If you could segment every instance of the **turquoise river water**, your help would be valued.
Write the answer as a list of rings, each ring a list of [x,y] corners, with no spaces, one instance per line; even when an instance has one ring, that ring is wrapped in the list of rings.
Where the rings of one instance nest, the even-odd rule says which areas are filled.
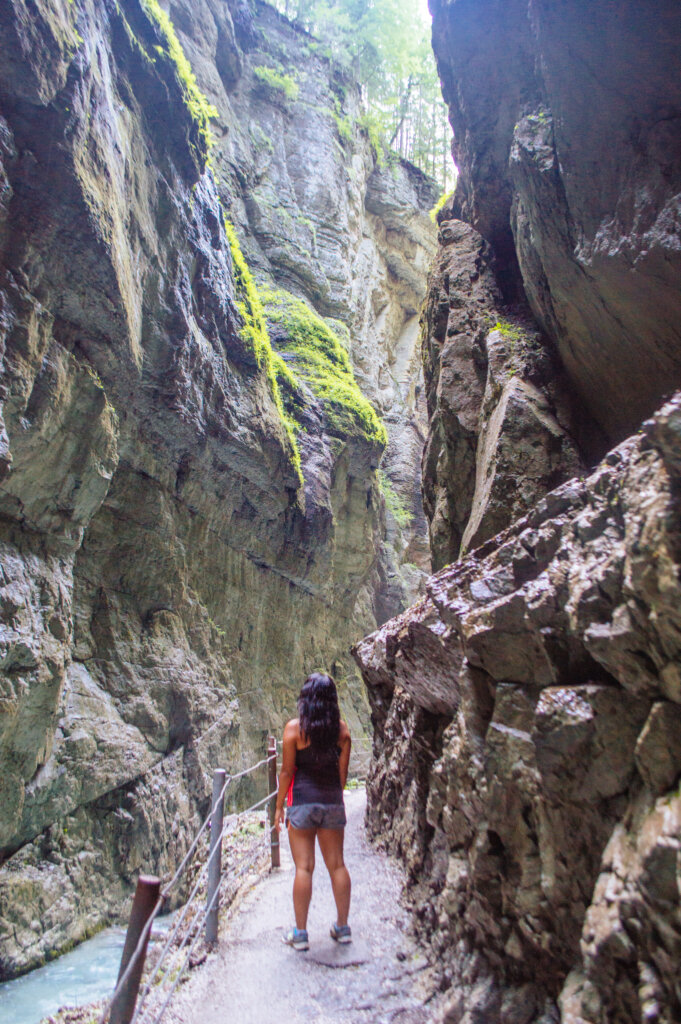
[[[0,1024],[36,1024],[62,1007],[80,1006],[110,995],[115,987],[125,935],[125,929],[112,927],[104,930],[67,953],[44,966],[8,982],[0,983]],[[155,921],[151,940],[166,932],[173,915],[168,915]]]

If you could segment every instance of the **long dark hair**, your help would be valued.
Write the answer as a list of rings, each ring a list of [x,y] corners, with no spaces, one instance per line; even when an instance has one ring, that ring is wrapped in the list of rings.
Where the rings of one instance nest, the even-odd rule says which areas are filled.
[[[306,679],[298,698],[298,708],[300,731],[303,739],[309,740],[313,753],[324,752],[337,744],[340,731],[340,713],[336,685],[330,676],[320,673],[313,673]]]

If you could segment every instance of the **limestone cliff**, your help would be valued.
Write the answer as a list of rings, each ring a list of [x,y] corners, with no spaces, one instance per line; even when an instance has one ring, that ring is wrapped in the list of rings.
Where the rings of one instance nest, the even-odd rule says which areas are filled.
[[[590,464],[639,425],[681,381],[681,339],[678,304],[681,89],[675,72],[681,17],[676,3],[656,5],[653,19],[634,1],[618,5],[617,15],[605,0],[588,6],[523,0],[443,3],[433,0],[433,44],[454,131],[454,154],[460,173],[454,198],[441,213],[441,247],[423,327],[426,382],[429,394],[429,434],[424,466],[424,486],[434,565],[438,568],[508,524],[546,490],[575,473],[580,458]],[[506,325],[506,349],[512,342],[524,365],[509,363],[504,378],[513,371],[512,397],[486,359],[490,328]],[[469,224],[464,247],[451,235],[457,219]],[[527,458],[528,468],[517,491],[512,482]]]
[[[372,706],[374,756],[369,783],[369,829],[405,862],[417,926],[432,946],[442,995],[436,1019],[451,1024],[629,1024],[633,1021],[679,1021],[681,1004],[676,967],[681,949],[681,695],[679,671],[681,393],[663,405],[681,381],[679,198],[681,194],[681,97],[677,67],[681,14],[677,3],[554,3],[549,0],[432,0],[433,43],[449,109],[460,176],[456,192],[439,214],[440,236],[421,328],[429,424],[422,477],[435,574],[423,599],[355,647]]]
[[[474,226],[496,251],[507,302],[518,296],[521,285],[542,328],[554,342],[575,388],[611,443],[618,442],[658,406],[659,397],[681,383],[681,329],[678,316],[679,226],[681,179],[681,82],[677,71],[681,12],[675,0],[663,0],[653,5],[626,0],[614,6],[608,1],[555,3],[551,0],[431,0],[434,49],[454,132],[455,157],[460,173],[453,213]]]
[[[331,102],[311,120],[312,102],[289,109],[255,72],[269,60],[257,55],[268,22],[294,46],[298,36],[273,13],[260,8],[263,27],[239,4],[172,5],[178,36],[156,0],[1,1],[0,6],[0,326],[2,333],[0,676],[0,851],[0,972],[27,968],[98,927],[120,908],[140,868],[164,873],[176,862],[207,803],[211,769],[251,763],[261,751],[264,734],[289,716],[303,673],[323,664],[339,676],[345,714],[358,727],[366,704],[346,653],[351,640],[376,625],[387,561],[381,552],[384,510],[376,472],[385,442],[383,429],[355,381],[345,342],[370,399],[417,429],[413,386],[406,370],[389,396],[385,376],[412,360],[418,265],[433,239],[425,209],[432,204],[429,183],[403,164],[377,170],[369,143],[358,130],[343,149]],[[258,183],[285,174],[290,146],[307,122],[324,137],[343,185],[329,197],[326,182],[307,161],[300,215],[312,208],[327,219],[317,243],[355,266],[322,303],[323,280],[313,289],[315,259],[276,260],[260,242],[245,211],[283,248],[285,213],[258,214]],[[304,306],[317,344],[335,376],[335,390],[326,392],[297,341],[290,296],[274,296],[263,311],[229,221],[235,224],[254,267],[336,319],[330,326]],[[396,242],[381,263],[375,253],[402,218],[415,235],[411,255]],[[178,41],[194,38],[198,17],[209,58],[196,61],[197,82]],[[334,69],[320,61],[305,64],[309,91],[327,95]],[[387,340],[373,380],[369,352],[383,330]],[[205,168],[210,131],[216,135],[211,169]],[[359,288],[359,265],[373,289]],[[217,123],[204,94],[218,105]]]
[[[370,829],[405,860],[418,925],[434,946],[442,987],[450,991],[441,1015],[448,1024],[472,1021],[617,1024],[636,1020],[677,1021],[681,1010],[677,969],[681,946],[680,860],[681,856],[681,674],[681,541],[678,512],[681,483],[681,394],[677,396],[635,436],[613,450],[590,477],[566,483],[539,502],[531,512],[467,558],[444,569],[429,581],[427,598],[358,645],[356,652],[371,699],[375,733],[368,819]]]
[[[421,454],[427,425],[417,327],[428,269],[435,252],[436,230],[427,214],[439,197],[435,183],[405,161],[382,156],[378,162],[362,120],[358,87],[321,55],[318,42],[263,3],[256,4],[254,21],[240,6],[228,25],[224,2],[172,0],[169,9],[202,88],[219,112],[213,130],[217,139],[212,154],[222,201],[239,230],[246,255],[257,274],[306,299],[321,315],[340,322],[360,386],[385,421],[389,440],[381,468],[387,494],[388,543],[381,548],[376,613],[381,621],[415,598],[430,561],[419,483]],[[400,514],[395,518],[391,492],[398,493]]]
[[[450,218],[451,204],[440,213],[439,252],[429,279],[427,300],[422,317],[422,341],[429,424],[423,460],[424,505],[428,518],[433,568],[438,569],[499,532],[557,484],[580,472],[583,464],[578,441],[583,433],[578,407],[552,345],[537,327],[527,307],[506,305],[499,284],[499,269],[492,247],[469,224]]]

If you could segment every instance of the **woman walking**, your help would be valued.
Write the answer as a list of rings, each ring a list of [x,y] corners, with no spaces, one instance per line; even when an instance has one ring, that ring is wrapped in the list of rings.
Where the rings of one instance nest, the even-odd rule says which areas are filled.
[[[317,839],[330,878],[337,911],[337,921],[331,926],[330,937],[341,943],[351,942],[351,929],[347,922],[350,902],[351,880],[343,858],[344,829],[346,822],[343,793],[347,777],[351,745],[351,738],[347,725],[341,720],[335,683],[327,674],[314,673],[306,679],[298,699],[298,718],[288,722],[284,729],[282,762],[274,822],[279,832],[284,804],[288,794],[286,821],[295,869],[293,892],[295,926],[284,938],[285,942],[300,951],[308,949],[307,916],[312,893],[312,879],[315,863],[315,839]]]

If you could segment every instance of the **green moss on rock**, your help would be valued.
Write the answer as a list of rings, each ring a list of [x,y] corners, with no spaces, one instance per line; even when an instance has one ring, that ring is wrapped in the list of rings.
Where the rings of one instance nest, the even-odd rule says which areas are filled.
[[[253,72],[260,81],[272,91],[281,93],[289,101],[293,102],[298,98],[299,92],[299,85],[292,76],[267,66],[263,65],[253,67]]]
[[[306,382],[317,397],[321,399],[330,430],[343,437],[356,436],[383,447],[388,443],[385,426],[371,405],[362,394],[355,379],[347,352],[334,331],[303,301],[282,290],[265,289],[262,295],[267,320],[278,329],[280,349],[292,355],[295,373]]]
[[[243,254],[233,225],[225,218],[224,225],[231,252],[238,310],[242,319],[240,335],[245,344],[252,352],[258,367],[264,370],[270,391],[291,444],[293,464],[301,485],[303,481],[300,453],[296,437],[298,423],[285,407],[281,388],[295,388],[295,381],[280,356],[272,351],[263,306],[259,292]]]
[[[183,93],[186,106],[197,126],[204,150],[207,155],[213,140],[209,125],[218,115],[218,111],[207,99],[198,86],[196,78],[180,43],[169,15],[160,7],[158,0],[141,0],[141,7],[158,30],[164,45],[155,48],[157,55],[170,62]]]
[[[378,479],[379,487],[384,498],[386,507],[400,527],[404,529],[412,523],[413,517],[402,498],[396,491],[390,479],[382,469],[378,469]]]
[[[442,194],[437,202],[429,212],[429,216],[432,222],[437,224],[437,217],[446,204],[453,195],[453,190]]]

